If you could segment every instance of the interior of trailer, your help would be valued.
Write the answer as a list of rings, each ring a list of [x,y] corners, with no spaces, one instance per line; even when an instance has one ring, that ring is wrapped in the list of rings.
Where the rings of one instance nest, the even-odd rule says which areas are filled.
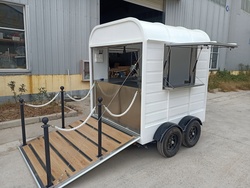
[[[133,106],[132,105],[127,113],[119,117],[115,117],[106,112],[103,115],[103,117],[107,118],[120,125],[138,133],[140,133],[140,121],[141,105],[141,95],[140,97],[141,89],[141,74],[142,60],[141,56],[142,52],[142,43],[136,43],[132,44],[115,45],[95,48],[92,49],[93,56],[93,75],[95,83],[95,98],[94,103],[99,97],[103,97],[103,103],[112,113],[117,114],[121,114],[127,110],[133,100]]]

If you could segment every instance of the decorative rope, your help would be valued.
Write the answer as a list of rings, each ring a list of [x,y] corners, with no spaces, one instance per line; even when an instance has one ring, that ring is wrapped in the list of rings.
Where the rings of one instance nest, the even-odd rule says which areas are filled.
[[[107,108],[105,105],[104,108],[106,107],[107,109],[107,111],[108,111],[112,114],[108,109],[108,108],[115,98],[123,86],[124,84],[127,80],[131,74],[134,69],[133,69],[132,69],[126,77],[118,89],[115,94],[111,99],[107,106]],[[136,67],[136,66],[139,62],[142,56],[141,55],[135,64],[134,68]],[[104,113],[103,111],[103,113],[102,116]],[[113,115],[115,115],[114,113]]]
[[[72,100],[78,102],[85,100],[87,98],[94,87],[95,83],[91,86],[91,87],[89,91],[86,96],[81,99],[75,99],[68,94],[66,95]]]
[[[99,90],[100,88],[101,93],[107,97],[114,97],[112,96],[116,95],[117,92],[116,91],[112,94],[106,94],[103,90],[99,84],[98,85]],[[118,90],[119,90],[119,89],[118,88]]]
[[[25,103],[26,106],[37,108],[46,106],[47,105],[54,101],[56,99],[60,92],[59,92],[53,97],[55,98],[51,99],[52,100],[44,104],[38,105],[36,105]]]
[[[111,116],[116,117],[120,117],[126,114],[130,109],[134,102],[138,92],[137,90],[130,104],[126,110],[127,111],[125,111],[121,114],[114,114],[104,105],[103,105],[105,109]]]
[[[68,129],[64,129],[54,125],[52,125],[50,126],[58,130],[67,132],[76,130],[77,129],[81,127],[85,124],[86,124],[86,123],[92,115],[94,112],[96,108],[94,107],[90,114],[88,116],[83,123],[82,123],[76,127]]]

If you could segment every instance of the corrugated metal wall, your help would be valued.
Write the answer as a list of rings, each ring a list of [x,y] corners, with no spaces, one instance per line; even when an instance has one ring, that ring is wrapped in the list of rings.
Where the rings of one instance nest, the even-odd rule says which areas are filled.
[[[239,64],[243,64],[245,66],[250,66],[250,13],[246,12],[241,9],[241,1],[239,0],[237,1],[232,1],[231,16],[230,22],[229,37],[229,41],[236,42],[237,42],[238,46],[238,48],[233,50],[228,53],[227,52],[226,69],[229,70],[238,70],[240,69]],[[248,67],[242,67],[246,69]]]
[[[204,31],[209,35],[211,40],[216,41],[224,42],[228,42],[230,15],[230,11],[227,11],[225,7],[217,4],[211,1],[205,0],[166,0],[166,25],[183,26],[192,29],[200,29]],[[221,49],[219,56],[219,67],[222,69],[225,69],[226,49]],[[227,0],[227,5],[231,8],[231,0]]]
[[[71,74],[80,74],[79,65],[79,60],[88,60],[88,41],[91,30],[94,26],[99,24],[99,0],[8,0],[7,2],[21,3],[26,5],[26,28],[28,44],[28,58],[29,66],[32,74],[67,74],[68,69]]]

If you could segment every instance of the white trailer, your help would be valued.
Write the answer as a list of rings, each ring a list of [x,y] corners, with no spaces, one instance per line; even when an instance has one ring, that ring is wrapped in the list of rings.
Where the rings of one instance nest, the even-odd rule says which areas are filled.
[[[192,147],[198,142],[201,131],[201,124],[205,121],[207,90],[210,55],[210,46],[215,46],[235,48],[236,44],[221,44],[211,41],[205,32],[198,30],[191,30],[180,27],[167,26],[159,23],[150,23],[131,18],[127,18],[97,26],[92,31],[89,42],[90,52],[90,76],[91,112],[86,119],[77,121],[65,127],[52,126],[58,130],[48,133],[48,118],[43,118],[44,135],[29,141],[25,141],[25,127],[23,123],[23,145],[19,147],[22,155],[39,187],[63,187],[102,163],[135,142],[144,145],[150,142],[156,142],[159,153],[165,157],[173,157],[178,151],[181,144],[187,147]]]
[[[181,27],[168,26],[160,23],[151,23],[138,20],[134,18],[126,18],[97,26],[96,26],[91,33],[89,41],[90,53],[90,81],[91,85],[95,84],[94,91],[91,96],[91,108],[97,105],[97,98],[102,97],[105,106],[103,116],[108,121],[117,125],[122,129],[132,131],[138,134],[140,138],[137,142],[143,145],[153,141],[157,141],[157,147],[160,153],[166,157],[170,157],[176,154],[181,144],[187,147],[191,147],[195,145],[199,139],[201,129],[200,125],[205,121],[207,90],[209,70],[210,54],[211,46],[229,47],[234,48],[236,44],[223,44],[215,42],[211,42],[209,36],[204,32],[200,30],[192,30]]]

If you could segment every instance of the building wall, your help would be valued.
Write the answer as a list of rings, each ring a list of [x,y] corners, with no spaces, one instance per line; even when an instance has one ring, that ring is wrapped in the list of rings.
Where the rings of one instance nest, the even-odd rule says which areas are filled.
[[[210,37],[211,41],[217,41],[226,43],[231,41],[228,41],[229,32],[230,18],[231,10],[227,11],[225,7],[217,4],[209,0],[166,0],[166,16],[165,20],[167,25],[181,26],[192,29],[200,29],[206,32]],[[219,60],[219,68],[224,70],[225,66],[226,55],[227,49],[220,49]],[[231,6],[231,0],[227,0],[227,4],[230,9]]]
[[[237,42],[238,46],[238,48],[233,50],[228,53],[227,54],[226,64],[225,68],[228,70],[239,70],[239,64],[247,65],[250,66],[250,13],[244,12],[241,8],[241,0],[237,0],[239,1],[232,1],[231,14],[230,22],[229,35],[229,41],[236,42]]]
[[[63,80],[72,80],[67,84],[71,86],[66,89],[77,90],[80,88],[89,88],[89,82],[82,82],[80,66],[80,60],[88,60],[88,42],[90,33],[93,27],[99,24],[99,0],[17,0],[6,0],[5,2],[19,3],[26,5],[26,35],[27,57],[29,70],[25,73],[15,73],[15,77],[12,73],[0,73],[1,86],[0,97],[10,95],[10,90],[7,86],[7,82],[10,80],[16,81],[18,83],[24,83],[27,87],[27,94],[38,93],[38,88],[47,86],[51,92],[58,91],[58,89]],[[45,80],[42,82],[34,81],[41,76]],[[33,80],[34,82],[30,82],[29,80]],[[76,76],[80,79],[75,79]],[[59,75],[57,76],[52,76],[50,75]]]

